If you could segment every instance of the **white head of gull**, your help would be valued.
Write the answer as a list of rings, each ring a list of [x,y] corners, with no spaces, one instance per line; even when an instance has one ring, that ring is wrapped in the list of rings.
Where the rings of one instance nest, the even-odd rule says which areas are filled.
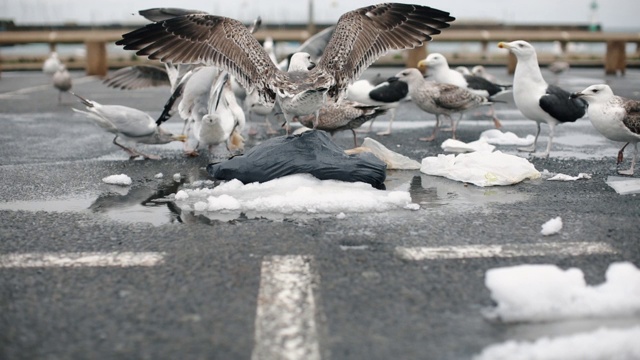
[[[152,23],[126,34],[116,43],[128,50],[137,50],[137,55],[145,55],[152,59],[175,63],[199,63],[216,66],[230,73],[248,92],[257,91],[262,104],[272,107],[276,100],[280,102],[285,118],[289,120],[296,116],[317,114],[328,96],[337,102],[344,97],[347,86],[361,75],[364,70],[378,58],[389,51],[413,48],[420,46],[443,28],[447,28],[454,19],[446,12],[425,6],[393,3],[365,7],[348,12],[341,16],[317,66],[307,71],[282,71],[274,65],[266,51],[241,22],[229,18],[206,14],[188,14]]]
[[[548,84],[543,78],[539,67],[535,48],[527,42],[519,40],[507,43],[501,41],[497,46],[507,49],[517,57],[517,63],[514,76],[513,89],[514,100],[517,107],[525,117],[537,122],[537,130],[534,142],[531,147],[519,148],[520,151],[535,152],[538,137],[540,133],[540,125],[543,121],[548,124],[550,128],[549,138],[546,150],[543,156],[548,157],[550,153],[556,125],[562,123],[575,121],[586,114],[586,103],[578,98],[570,99],[570,93],[554,85]]]
[[[634,149],[633,156],[630,169],[624,170],[619,170],[618,173],[624,175],[633,175],[638,155],[638,142],[640,142],[640,101],[627,99],[623,97],[614,95],[613,91],[608,85],[602,84],[590,86],[580,92],[570,95],[574,98],[580,98],[586,100],[589,105],[587,111],[588,117],[593,125],[602,135],[611,140],[615,141],[626,142],[618,154],[618,165],[623,159],[623,151],[628,144],[632,142]]]
[[[464,88],[455,85],[440,83],[429,81],[425,81],[421,72],[418,69],[412,68],[403,70],[394,77],[389,79],[390,82],[395,81],[402,81],[408,83],[409,94],[413,102],[421,109],[436,116],[436,124],[430,137],[420,138],[421,141],[430,141],[434,140],[440,124],[440,114],[450,118],[451,114],[460,113],[479,106],[492,104],[487,98],[473,93]],[[452,136],[455,140],[456,122],[453,122],[453,132]]]

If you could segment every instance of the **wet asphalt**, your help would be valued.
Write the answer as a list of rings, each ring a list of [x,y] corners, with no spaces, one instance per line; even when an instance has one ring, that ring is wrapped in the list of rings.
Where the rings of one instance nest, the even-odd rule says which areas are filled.
[[[549,159],[529,157],[538,170],[575,175],[588,172],[593,178],[571,182],[530,180],[513,186],[482,188],[410,171],[388,171],[386,189],[406,189],[421,209],[378,213],[354,213],[341,220],[331,216],[242,217],[226,221],[182,211],[172,203],[153,202],[197,180],[208,180],[204,166],[225,157],[223,147],[211,157],[184,158],[179,144],[143,148],[164,158],[157,161],[128,161],[126,155],[111,143],[112,137],[69,108],[82,106],[66,93],[63,105],[57,105],[57,94],[44,74],[3,72],[0,85],[0,254],[53,252],[165,252],[165,262],[154,267],[0,268],[0,359],[250,359],[253,350],[261,262],[272,255],[303,255],[314,259],[317,338],[324,359],[468,359],[488,345],[514,339],[527,340],[594,329],[601,325],[624,326],[640,324],[640,319],[604,319],[568,323],[511,325],[485,320],[481,311],[493,304],[484,282],[485,271],[495,267],[540,263],[581,268],[589,285],[601,283],[609,263],[626,260],[640,266],[640,196],[620,195],[606,184],[607,177],[616,175],[615,156],[621,144],[610,142],[597,133],[586,118],[557,128],[557,139]],[[396,247],[433,247],[459,245],[539,244],[547,242],[605,243],[616,250],[613,254],[523,256],[410,261],[398,257]],[[372,137],[393,150],[417,160],[440,153],[440,143],[450,135],[443,131],[432,144],[416,141],[429,133],[434,119],[410,104],[399,108],[392,136],[358,134]],[[127,91],[108,89],[98,80],[74,72],[75,92],[101,103],[133,106],[157,116],[169,92],[167,88]],[[557,79],[560,86],[575,92],[595,83],[608,82],[617,94],[640,99],[640,71],[631,69],[624,77],[605,77],[602,69],[574,69]],[[507,96],[496,108],[504,129],[522,136],[535,132],[535,123],[524,119]],[[469,143],[494,124],[481,112],[466,115],[458,130],[459,139]],[[269,137],[257,116],[247,123],[254,135],[246,134],[249,148]],[[560,233],[546,238],[540,234],[541,224],[560,215],[565,225]],[[102,177],[126,172],[134,182],[126,189],[101,182]],[[351,147],[351,134],[344,132],[334,137],[338,146]],[[503,68],[491,68],[504,82],[511,81]],[[386,128],[386,116],[375,121],[374,132]],[[544,124],[538,150],[544,150],[548,129]],[[178,132],[182,123],[174,117],[166,127]],[[390,76],[401,69],[369,69]],[[516,147],[506,146],[499,149],[516,155]],[[175,173],[182,174],[178,183],[172,179]]]

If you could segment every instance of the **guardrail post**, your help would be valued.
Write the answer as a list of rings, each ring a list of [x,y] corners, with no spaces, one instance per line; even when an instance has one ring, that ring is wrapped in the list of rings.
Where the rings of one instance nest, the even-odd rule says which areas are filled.
[[[106,76],[108,70],[106,46],[105,42],[101,41],[89,41],[85,42],[86,50],[86,74],[91,75]]]
[[[607,41],[607,51],[605,57],[605,73],[608,75],[613,74],[617,74],[619,70],[622,75],[626,74],[625,73],[626,67],[626,43],[623,41]]]
[[[425,59],[427,55],[427,48],[426,44],[421,46],[413,49],[408,50],[407,56],[405,62],[405,68],[417,68],[418,61]]]

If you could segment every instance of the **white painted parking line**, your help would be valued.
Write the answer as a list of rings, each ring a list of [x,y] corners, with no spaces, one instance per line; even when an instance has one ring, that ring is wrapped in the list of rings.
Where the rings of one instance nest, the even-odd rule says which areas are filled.
[[[78,252],[76,253],[21,253],[0,255],[0,268],[28,268],[51,267],[147,267],[158,265],[163,263],[165,254],[157,252]]]
[[[257,303],[257,310],[255,322],[255,344],[251,359],[256,360],[276,359],[295,360],[317,360],[321,359],[316,320],[316,302],[314,298],[314,291],[316,287],[310,265],[311,258],[304,256],[273,256],[265,259],[262,264],[261,273],[261,280]]]
[[[554,255],[575,256],[597,254],[614,254],[618,251],[605,243],[583,242],[553,242],[549,243],[523,244],[487,245],[442,246],[440,247],[396,247],[396,253],[401,259],[410,260],[458,259],[471,258],[500,257],[505,258],[531,256],[547,256]]]

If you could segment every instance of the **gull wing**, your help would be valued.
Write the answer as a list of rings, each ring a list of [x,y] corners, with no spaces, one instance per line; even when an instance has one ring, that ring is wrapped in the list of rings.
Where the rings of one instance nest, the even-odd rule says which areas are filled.
[[[319,65],[334,76],[337,84],[330,91],[329,95],[335,96],[342,93],[353,80],[359,78],[363,71],[381,56],[389,51],[414,48],[420,46],[426,41],[431,40],[431,35],[439,34],[441,29],[449,27],[449,22],[456,20],[446,12],[424,6],[393,3],[376,5],[360,8],[342,15],[337,24],[334,33],[325,50]]]
[[[227,71],[249,92],[255,89],[260,93],[261,104],[273,104],[275,100],[275,93],[271,88],[270,80],[275,73],[279,71],[273,63],[264,49],[243,24],[236,20],[219,16],[204,14],[190,14],[152,23],[124,35],[116,44],[123,45],[126,50],[137,50],[137,55],[145,55],[152,59],[158,59],[162,62],[200,64],[215,66]]]

